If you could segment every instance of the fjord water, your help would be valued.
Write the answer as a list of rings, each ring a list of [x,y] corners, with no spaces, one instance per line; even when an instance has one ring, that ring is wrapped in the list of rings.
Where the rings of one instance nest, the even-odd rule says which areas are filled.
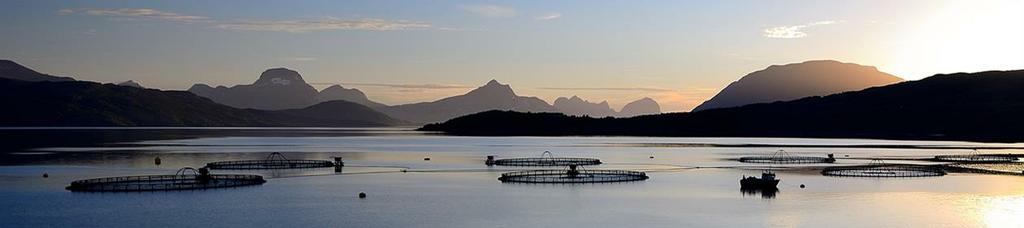
[[[773,198],[756,193],[746,194],[739,190],[738,180],[745,175],[758,175],[764,167],[730,160],[745,155],[767,154],[783,148],[792,154],[822,156],[831,152],[840,158],[839,165],[868,163],[871,157],[913,158],[947,154],[964,154],[977,147],[992,153],[1019,153],[1024,144],[846,139],[583,137],[459,137],[419,133],[408,129],[152,128],[81,128],[69,129],[2,129],[7,145],[0,157],[0,219],[5,227],[70,227],[93,226],[130,227],[170,226],[347,227],[730,227],[742,226],[815,227],[1018,227],[1024,224],[1024,177],[971,174],[953,174],[941,177],[881,179],[826,177],[806,165],[778,171],[782,183]],[[97,177],[148,174],[167,174],[185,166],[199,167],[212,161],[262,158],[271,152],[281,152],[291,159],[327,159],[340,155],[347,163],[340,174],[329,168],[285,171],[218,171],[214,173],[257,173],[270,178],[261,186],[192,191],[127,193],[73,193],[62,189],[72,180]],[[649,181],[622,183],[560,185],[499,183],[497,179],[501,172],[517,168],[488,167],[483,164],[487,154],[501,158],[539,156],[545,149],[559,156],[596,157],[607,163],[590,169],[632,169],[648,171]],[[160,156],[163,164],[156,166],[153,158]],[[369,196],[363,200],[356,196],[361,191]]]

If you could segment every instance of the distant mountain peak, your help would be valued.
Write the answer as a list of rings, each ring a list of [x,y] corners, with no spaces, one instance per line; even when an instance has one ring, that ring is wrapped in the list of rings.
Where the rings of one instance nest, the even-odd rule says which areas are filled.
[[[126,86],[138,88],[146,88],[139,84],[139,83],[132,80],[130,80],[122,82],[115,84],[121,86]]]
[[[268,85],[271,86],[286,86],[294,84],[306,84],[306,83],[298,72],[290,69],[284,68],[273,68],[265,71],[261,74],[259,78],[253,85],[264,86]]]
[[[630,117],[634,116],[643,115],[660,114],[661,110],[660,106],[655,100],[648,97],[644,97],[644,98],[628,103],[624,106],[620,112],[620,117]]]
[[[11,60],[4,60],[0,59],[0,78],[4,78],[27,81],[74,81],[74,79],[70,77],[63,77],[40,73],[34,70],[17,63]]]
[[[598,103],[592,103],[575,95],[569,98],[559,97],[553,103],[553,105],[559,112],[570,115],[587,116],[597,117],[616,116],[617,112],[610,108],[609,104],[605,101]]]
[[[891,84],[902,81],[899,77],[879,71],[875,67],[843,62],[832,60],[812,60],[799,63],[780,65],[772,65],[764,69],[750,73],[730,84],[712,98],[696,107],[693,111],[699,111],[718,108],[736,107],[751,104],[793,100],[813,96],[823,96],[837,93],[862,90],[866,88]]]
[[[496,80],[490,80],[486,84],[461,95],[443,98],[435,101],[392,106],[383,108],[387,114],[397,118],[418,123],[429,123],[443,121],[460,116],[491,110],[511,110],[531,112],[555,112],[555,108],[540,98],[532,97],[518,96],[509,85],[500,83]]]
[[[333,89],[346,89],[345,87],[337,84],[333,84],[335,85],[332,85],[324,89],[324,90]],[[322,89],[321,91],[323,91]]]
[[[499,86],[504,85],[502,84],[498,81],[496,79],[492,79],[484,86]]]
[[[355,88],[346,88],[340,85],[336,84],[328,87],[320,91],[318,95],[318,101],[325,102],[327,101],[340,100],[352,102],[364,105],[368,107],[375,108],[386,106],[386,105],[369,100],[365,93]]]
[[[502,84],[496,80],[492,79],[486,84],[473,90],[465,95],[474,96],[498,97],[505,98],[513,98],[517,96],[514,92],[510,85],[506,84]]]

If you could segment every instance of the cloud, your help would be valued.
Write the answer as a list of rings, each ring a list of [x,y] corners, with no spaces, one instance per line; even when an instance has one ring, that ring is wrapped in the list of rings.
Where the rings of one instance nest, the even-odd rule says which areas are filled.
[[[214,26],[223,29],[232,30],[255,31],[271,31],[280,32],[303,33],[320,31],[341,30],[380,31],[424,30],[434,27],[429,23],[425,22],[401,20],[389,20],[369,18],[349,20],[329,17],[327,18],[312,20],[292,20],[270,21],[245,21],[222,23]]]
[[[549,12],[551,13],[546,13],[533,18],[536,20],[543,21],[544,21],[557,19],[563,16],[561,15],[563,14],[556,12]]]
[[[488,17],[513,17],[519,14],[515,9],[508,7],[493,5],[460,5],[459,8],[464,11],[475,14]]]
[[[554,90],[577,91],[631,91],[654,92],[667,92],[675,90],[657,88],[643,87],[542,87],[537,89],[548,90]]]
[[[410,90],[433,89],[459,89],[476,88],[472,86],[456,85],[430,84],[400,84],[378,83],[341,83],[339,84],[354,86],[362,86],[385,87]],[[309,83],[312,84],[326,85],[330,84],[331,85],[338,84],[340,83]]]
[[[820,21],[798,25],[786,26],[781,26],[769,28],[764,30],[763,37],[774,38],[782,38],[786,39],[799,38],[807,37],[807,33],[803,32],[803,30],[810,27],[824,25],[828,25],[838,23],[835,21]]]
[[[284,57],[279,59],[286,61],[298,62],[309,61],[317,61],[318,59],[314,57]]]
[[[101,16],[119,19],[142,19],[159,20],[179,22],[201,22],[208,21],[209,17],[199,16],[185,15],[153,9],[141,8],[98,9],[94,8],[80,8],[78,9],[63,9],[56,11],[60,15],[68,15],[77,14],[95,16]]]

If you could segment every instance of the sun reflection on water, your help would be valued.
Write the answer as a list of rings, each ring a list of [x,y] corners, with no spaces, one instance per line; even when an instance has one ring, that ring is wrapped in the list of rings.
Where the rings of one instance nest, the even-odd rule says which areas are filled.
[[[1024,227],[1024,204],[1024,195],[1018,195],[1016,196],[994,197],[983,200],[980,203],[984,205],[978,213],[978,215],[987,227]]]

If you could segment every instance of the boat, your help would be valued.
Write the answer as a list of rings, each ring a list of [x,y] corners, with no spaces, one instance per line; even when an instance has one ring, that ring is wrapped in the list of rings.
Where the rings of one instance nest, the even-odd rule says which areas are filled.
[[[762,173],[761,178],[751,176],[749,177],[745,177],[740,180],[741,189],[777,189],[777,185],[781,180],[776,178],[774,173],[766,170]]]

